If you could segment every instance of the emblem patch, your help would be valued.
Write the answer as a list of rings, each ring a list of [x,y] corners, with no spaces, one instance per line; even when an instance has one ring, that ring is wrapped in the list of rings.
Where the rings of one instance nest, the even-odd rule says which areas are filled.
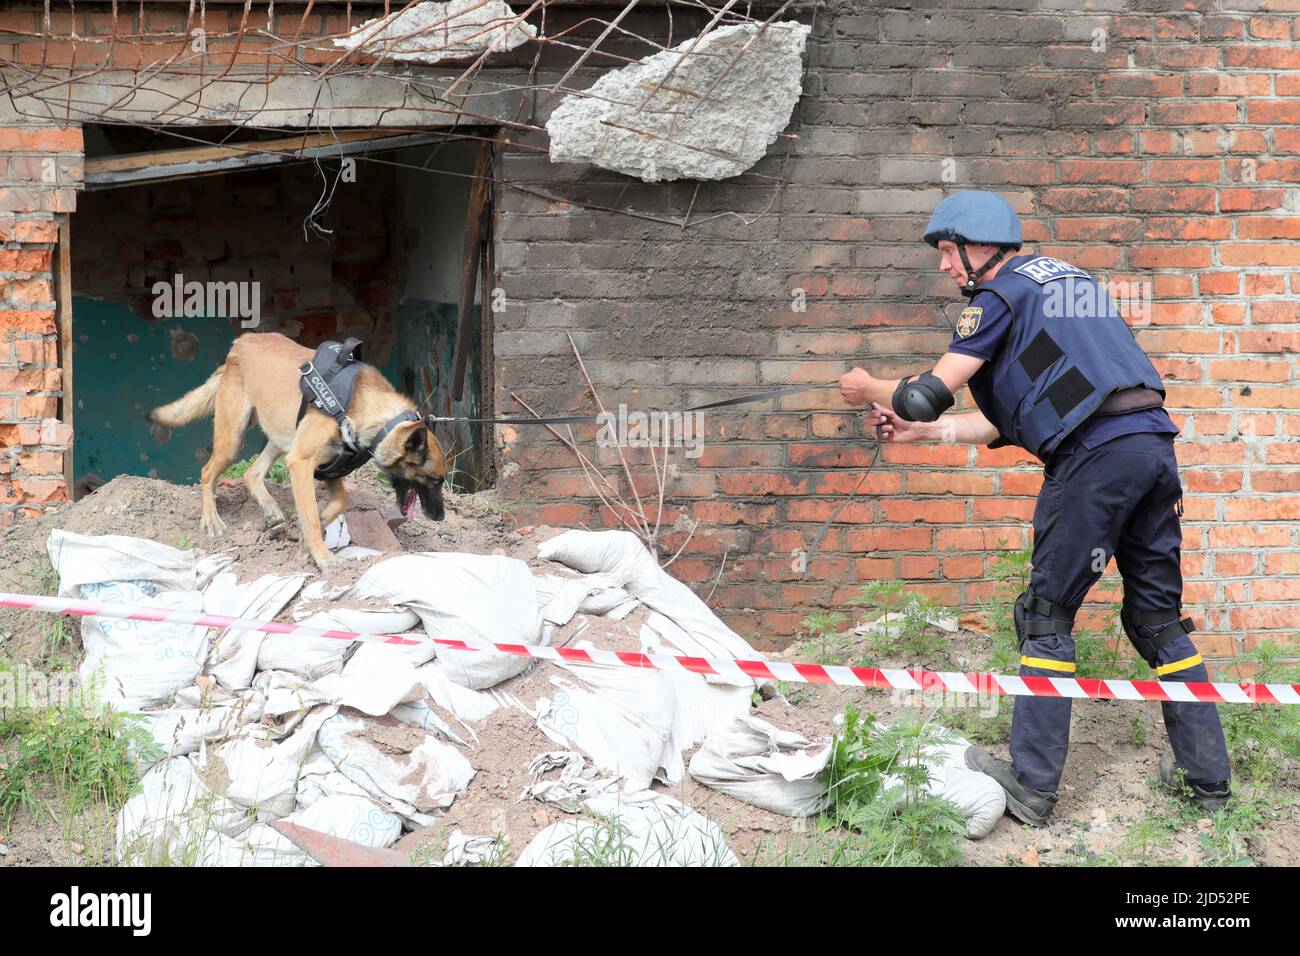
[[[982,314],[982,307],[973,306],[964,309],[961,313],[956,326],[957,335],[963,338],[971,336],[978,330]]]

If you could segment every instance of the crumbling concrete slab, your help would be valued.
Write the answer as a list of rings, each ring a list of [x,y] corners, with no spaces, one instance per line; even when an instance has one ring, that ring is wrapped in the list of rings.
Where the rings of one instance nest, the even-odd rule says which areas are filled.
[[[685,179],[718,180],[741,174],[759,160],[787,124],[802,89],[802,57],[810,27],[794,21],[767,24],[743,24],[716,29],[602,77],[584,93],[566,96],[547,121],[551,161],[588,163],[653,182]]]
[[[503,0],[450,0],[450,2],[421,2],[388,16],[366,21],[347,36],[333,41],[336,46],[384,59],[434,64],[444,61],[478,56],[486,50],[497,52],[508,51],[536,37],[536,28],[521,20]]]

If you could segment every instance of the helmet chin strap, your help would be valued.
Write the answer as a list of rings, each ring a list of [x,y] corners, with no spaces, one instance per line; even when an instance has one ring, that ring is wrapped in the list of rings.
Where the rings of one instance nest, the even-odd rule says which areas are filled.
[[[1009,250],[1006,246],[1001,247],[977,270],[973,268],[968,258],[965,244],[957,241],[956,245],[963,265],[967,273],[967,280],[961,291],[962,295],[969,299],[975,295],[978,281],[1004,258]]]

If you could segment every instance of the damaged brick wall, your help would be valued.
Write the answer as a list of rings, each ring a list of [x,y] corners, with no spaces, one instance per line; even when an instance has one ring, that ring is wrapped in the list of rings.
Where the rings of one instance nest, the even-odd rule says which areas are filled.
[[[750,173],[722,183],[645,184],[589,167],[551,165],[528,137],[505,156],[499,230],[501,281],[510,305],[497,319],[497,408],[519,413],[512,391],[546,412],[590,408],[565,333],[572,333],[608,405],[666,409],[796,382],[830,381],[854,363],[888,379],[929,367],[946,346],[960,300],[919,233],[945,189],[998,190],[1017,206],[1031,247],[1112,277],[1151,281],[1155,303],[1137,336],[1166,380],[1183,469],[1186,599],[1205,656],[1222,660],[1270,638],[1295,644],[1300,610],[1300,399],[1294,386],[1300,334],[1300,190],[1300,18],[1263,13],[1253,0],[1224,0],[1166,14],[1116,13],[972,2],[940,11],[841,2],[822,5],[810,40],[807,88],[789,132]],[[766,646],[787,642],[810,609],[846,606],[862,581],[897,578],[950,606],[972,611],[992,597],[991,562],[1001,549],[1026,546],[1042,468],[1018,450],[934,444],[890,447],[859,500],[844,510],[804,574],[793,555],[856,486],[872,452],[859,414],[846,412],[834,392],[815,392],[750,412],[709,416],[708,444],[697,461],[675,452],[668,523],[681,514],[702,524],[672,572],[708,594],[726,548],[731,551],[711,602],[731,625]],[[528,500],[527,518],[559,523],[608,523],[570,454],[540,428],[509,430],[502,454],[511,497]],[[662,11],[628,23],[631,31],[666,37]],[[1101,623],[1102,595],[1095,588],[1081,620]],[[678,14],[675,36],[689,36],[700,22]],[[806,312],[791,311],[793,289],[806,296]],[[558,59],[542,79],[557,77],[569,64]],[[1118,586],[1113,564],[1103,583]]]
[[[572,332],[607,403],[656,410],[797,382],[829,381],[853,363],[890,378],[928,366],[945,347],[957,298],[918,236],[929,212],[947,189],[998,189],[1019,208],[1030,244],[1111,277],[1150,280],[1156,301],[1139,337],[1166,378],[1184,468],[1186,597],[1205,654],[1220,660],[1270,637],[1293,642],[1300,601],[1300,401],[1293,386],[1300,333],[1297,180],[1300,173],[1300,31],[1295,14],[1266,12],[1260,0],[1193,0],[1174,13],[1129,13],[983,0],[933,10],[834,0],[795,4],[786,14],[814,24],[805,92],[789,131],[749,173],[722,183],[647,184],[587,167],[550,164],[544,136],[513,129],[497,192],[498,266],[506,310],[497,315],[496,408],[514,414],[513,391],[544,411],[590,410],[565,332]],[[1040,469],[1015,451],[935,445],[890,447],[860,499],[845,509],[804,572],[794,555],[855,488],[872,452],[859,418],[825,391],[754,410],[710,416],[703,457],[673,456],[667,524],[682,516],[702,523],[672,571],[707,594],[729,549],[711,601],[733,626],[765,646],[787,642],[808,609],[845,606],[864,580],[898,578],[949,605],[972,611],[992,595],[991,561],[1000,549],[1025,546]],[[66,494],[53,463],[69,437],[46,412],[61,383],[47,366],[55,331],[50,266],[58,213],[72,209],[81,134],[15,124],[0,191],[3,309],[0,314],[0,522]],[[102,5],[44,18],[38,2],[0,11],[0,45],[25,68],[157,62],[181,51],[175,34],[189,22],[184,4],[117,12],[130,40],[106,40],[115,22]],[[524,520],[606,523],[569,453],[540,429],[504,430],[500,452],[507,499],[525,499]],[[362,15],[322,5],[301,18],[307,63],[332,63],[335,53],[310,39],[343,32]],[[271,39],[214,39],[206,65],[251,64],[277,70]],[[581,87],[621,61],[654,51],[615,32],[568,84]],[[648,4],[622,22],[629,31],[668,40],[665,10]],[[37,185],[16,158],[56,157],[66,181]],[[551,43],[538,82],[556,82],[580,51]],[[674,7],[674,44],[705,25],[700,12]],[[198,10],[209,33],[233,29],[243,10]],[[586,14],[548,9],[547,32],[556,36]],[[254,32],[265,19],[265,9],[248,14]],[[791,309],[796,289],[807,308]]]
[[[281,331],[311,346],[339,335],[355,335],[366,341],[375,356],[385,356],[390,346],[398,290],[393,237],[397,236],[395,180],[392,168],[371,164],[349,187],[338,190],[322,223],[326,228],[346,223],[334,236],[304,235],[303,216],[321,195],[322,177],[308,164],[85,193],[81,198],[72,245],[74,293],[125,302],[141,317],[151,318],[155,283],[182,274],[186,282],[260,282],[262,323],[255,331]]]
[[[82,177],[82,135],[80,129],[34,126],[0,128],[0,527],[9,526],[17,517],[39,514],[69,497],[64,472],[64,455],[71,441],[71,430],[58,419],[62,386],[57,329],[54,275],[60,217],[75,210],[76,188]]]

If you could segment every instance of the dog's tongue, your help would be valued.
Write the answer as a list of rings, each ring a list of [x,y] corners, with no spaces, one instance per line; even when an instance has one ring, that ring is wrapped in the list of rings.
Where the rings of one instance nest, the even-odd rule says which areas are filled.
[[[418,496],[416,492],[413,490],[408,492],[404,500],[403,507],[403,513],[408,521],[413,520]]]

